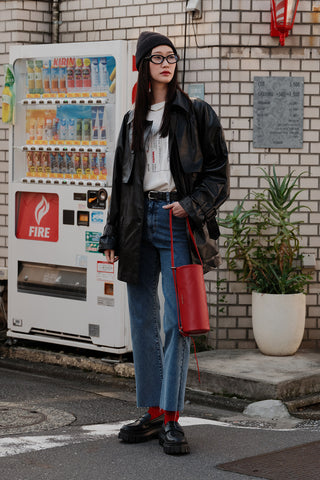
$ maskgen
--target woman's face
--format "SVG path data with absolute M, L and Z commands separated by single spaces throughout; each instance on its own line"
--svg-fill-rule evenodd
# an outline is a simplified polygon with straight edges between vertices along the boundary
M 173 77 L 176 68 L 176 64 L 169 64 L 166 59 L 160 64 L 155 64 L 150 61 L 149 64 L 151 81 L 154 85 L 154 83 L 165 84 L 169 84 Z M 156 47 L 152 50 L 151 55 L 161 55 L 165 57 L 171 54 L 174 54 L 172 48 L 166 45 L 161 45 Z

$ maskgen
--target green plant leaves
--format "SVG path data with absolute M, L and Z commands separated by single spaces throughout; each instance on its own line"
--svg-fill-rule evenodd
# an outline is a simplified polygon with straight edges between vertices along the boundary
M 292 220 L 292 215 L 308 208 L 304 205 L 300 205 L 297 199 L 304 190 L 296 187 L 303 173 L 294 177 L 294 170 L 280 180 L 277 176 L 274 165 L 271 176 L 262 167 L 263 177 L 267 183 L 267 187 L 261 192 L 252 192 L 253 197 L 256 203 L 252 208 L 246 209 L 245 205 L 250 196 L 242 200 L 226 218 L 219 220 L 219 224 L 232 232 L 221 235 L 226 238 L 226 258 L 229 268 L 237 273 L 238 279 L 247 283 L 249 289 L 262 293 L 286 294 L 303 292 L 312 277 L 301 272 L 301 264 L 299 226 L 301 222 L 297 220 Z

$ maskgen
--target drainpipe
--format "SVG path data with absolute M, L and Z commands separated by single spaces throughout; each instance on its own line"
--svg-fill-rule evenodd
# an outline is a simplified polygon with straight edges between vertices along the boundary
M 59 0 L 52 0 L 52 43 L 59 43 Z

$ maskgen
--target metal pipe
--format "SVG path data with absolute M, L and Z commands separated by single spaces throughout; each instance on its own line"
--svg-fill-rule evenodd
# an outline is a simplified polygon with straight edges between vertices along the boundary
M 52 43 L 59 43 L 59 0 L 52 0 Z

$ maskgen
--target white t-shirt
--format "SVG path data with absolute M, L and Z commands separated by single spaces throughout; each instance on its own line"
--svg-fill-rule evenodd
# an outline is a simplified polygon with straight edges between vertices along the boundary
M 165 101 L 151 106 L 146 119 L 153 122 L 151 132 L 146 145 L 146 165 L 144 179 L 144 191 L 156 190 L 169 192 L 175 190 L 175 184 L 170 169 L 169 146 L 169 137 L 161 137 L 159 133 L 161 126 L 165 103 Z

